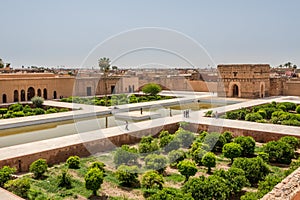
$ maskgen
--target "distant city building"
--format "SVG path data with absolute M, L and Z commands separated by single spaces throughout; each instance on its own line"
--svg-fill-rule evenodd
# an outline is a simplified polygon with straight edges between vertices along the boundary
M 269 95 L 270 85 L 270 65 L 266 64 L 231 64 L 229 65 L 218 65 L 219 76 L 218 83 L 218 96 L 223 97 L 230 97 L 251 98 L 262 98 Z

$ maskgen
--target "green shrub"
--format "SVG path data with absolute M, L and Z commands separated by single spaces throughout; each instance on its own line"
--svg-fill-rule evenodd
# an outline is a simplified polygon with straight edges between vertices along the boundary
M 85 178 L 85 186 L 87 190 L 91 190 L 93 191 L 93 195 L 97 196 L 97 190 L 99 190 L 103 181 L 103 173 L 100 169 L 96 168 L 92 168 L 86 173 Z
M 260 194 L 260 196 L 263 196 L 271 191 L 276 185 L 282 181 L 284 177 L 277 174 L 269 174 L 268 177 L 267 175 L 263 181 L 259 181 L 258 186 L 258 190 Z
M 277 110 L 272 113 L 272 117 L 271 118 L 277 117 L 278 118 L 282 115 L 287 113 L 281 110 Z
M 3 115 L 7 113 L 8 109 L 6 108 L 0 108 L 0 113 L 3 118 Z
M 58 177 L 58 187 L 63 187 L 68 189 L 72 188 L 72 181 L 71 177 L 67 172 L 66 170 L 63 170 L 61 174 Z
M 300 113 L 300 106 L 299 104 L 296 108 L 296 111 L 299 115 Z
M 169 142 L 169 144 L 164 147 L 164 151 L 167 152 L 168 152 L 179 149 L 181 144 L 180 140 L 179 139 L 175 137 L 174 139 Z
M 33 112 L 36 114 L 34 115 L 40 115 L 45 114 L 45 111 L 41 108 L 36 108 L 34 110 L 33 108 Z
M 32 110 L 30 106 L 28 105 L 27 105 L 23 108 L 23 112 L 26 113 L 24 114 L 32 112 Z
M 163 188 L 164 180 L 162 175 L 158 174 L 158 172 L 154 171 L 147 171 L 149 172 L 144 173 L 142 177 L 142 181 L 141 182 L 143 187 L 145 187 L 147 189 L 153 188 L 152 189 L 156 188 L 161 189 Z
M 218 176 L 217 176 L 212 175 L 207 178 L 203 177 L 205 176 L 201 176 L 198 178 L 193 178 L 188 181 L 183 185 L 182 189 L 184 193 L 188 194 L 190 193 L 194 199 L 207 199 L 211 200 L 215 199 L 220 200 L 224 200 L 228 199 L 230 191 L 228 189 L 225 179 L 222 178 Z
M 298 138 L 291 136 L 283 136 L 285 137 L 281 137 L 279 140 L 280 142 L 284 142 L 290 145 L 291 145 L 292 149 L 293 147 L 295 151 L 296 150 L 299 148 L 300 142 Z
M 300 167 L 300 159 L 299 158 L 296 160 L 292 161 L 291 165 L 290 163 L 289 169 L 284 172 L 285 176 L 287 176 L 293 172 Z
M 211 168 L 216 166 L 216 158 L 215 154 L 211 152 L 207 152 L 202 158 L 201 163 L 202 161 L 202 164 L 208 168 L 207 173 L 210 173 L 211 172 Z
M 145 157 L 145 167 L 148 169 L 150 169 L 158 171 L 159 173 L 163 173 L 167 165 L 168 161 L 166 157 L 162 155 L 153 154 L 149 154 L 149 155 Z
M 235 111 L 229 111 L 231 112 L 227 112 L 226 115 L 226 119 L 230 119 L 235 120 L 240 119 L 240 113 Z
M 290 164 L 292 159 L 294 158 L 295 154 L 294 155 L 294 150 L 292 146 L 284 142 L 278 141 L 273 141 L 266 143 L 263 147 L 263 152 L 268 153 L 270 162 L 274 162 L 286 164 Z
M 287 111 L 287 109 L 285 105 L 278 105 L 277 108 L 283 111 Z
M 36 96 L 32 98 L 31 101 L 34 106 L 34 107 L 39 108 L 41 108 L 44 102 L 44 98 L 37 96 Z
M 136 149 L 137 148 L 131 147 L 128 145 L 122 145 L 119 149 L 118 147 L 114 155 L 114 162 L 116 166 L 118 166 L 122 164 L 129 165 L 137 164 L 137 160 L 139 157 L 139 155 Z
M 67 160 L 66 162 L 69 168 L 72 169 L 79 169 L 80 167 L 80 158 L 77 156 L 70 156 Z
M 49 108 L 48 110 L 47 108 L 46 114 L 57 113 L 59 111 L 57 109 L 53 108 Z
M 267 117 L 267 113 L 264 109 L 260 109 L 260 110 L 256 112 L 261 115 L 263 118 L 264 119 L 268 118 Z
M 254 154 L 255 146 L 255 141 L 252 137 L 248 136 L 239 136 L 234 139 L 234 143 L 240 144 L 242 148 L 242 156 L 250 156 Z
M 261 193 L 255 192 L 246 192 L 245 195 L 241 196 L 241 200 L 258 200 L 263 197 L 259 194 Z
M 164 130 L 160 132 L 159 137 L 160 139 L 166 136 L 169 136 L 171 134 L 166 130 Z
M 15 112 L 22 111 L 23 109 L 23 108 L 22 104 L 18 103 L 14 104 L 13 104 L 9 106 L 9 110 Z
M 258 152 L 258 157 L 260 157 L 264 162 L 268 163 L 269 161 L 269 154 L 264 152 Z
M 62 108 L 58 110 L 60 111 L 58 112 L 66 112 L 70 110 L 67 108 Z
M 248 121 L 257 122 L 255 121 L 260 120 L 264 118 L 258 113 L 250 113 L 245 116 L 245 120 Z
M 163 188 L 163 189 L 156 192 L 147 199 L 150 200 L 194 200 L 190 194 L 186 194 L 181 191 L 181 190 L 173 188 Z
M 177 166 L 179 172 L 184 176 L 185 176 L 185 182 L 188 181 L 188 180 L 190 176 L 194 176 L 196 174 L 197 170 L 196 163 L 192 161 L 188 160 L 182 160 L 184 161 L 180 161 Z
M 160 148 L 162 148 L 168 145 L 174 138 L 174 136 L 172 135 L 165 135 L 167 136 L 160 137 L 159 144 Z
M 233 143 L 228 143 L 223 146 L 222 152 L 227 159 L 228 157 L 231 161 L 231 163 L 233 163 L 233 159 L 241 156 L 242 152 L 242 148 L 240 144 L 235 143 L 231 142 Z
M 116 172 L 116 176 L 117 178 L 120 182 L 122 186 L 125 186 L 130 187 L 136 185 L 138 182 L 138 167 L 136 166 L 132 166 L 120 165 L 117 170 Z
M 15 116 L 11 113 L 6 113 L 8 114 L 4 114 L 3 118 L 5 119 L 14 118 Z
M 209 146 L 210 150 L 214 151 L 215 152 L 221 152 L 224 145 L 227 141 L 223 134 L 217 133 L 218 132 L 213 132 L 206 135 L 203 140 L 203 143 Z
M 191 132 L 183 129 L 183 128 L 180 127 L 175 133 L 177 139 L 178 138 L 180 141 L 182 146 L 187 148 L 188 147 L 191 145 L 195 137 L 194 133 Z
M 247 178 L 252 185 L 253 185 L 264 179 L 264 177 L 268 175 L 270 171 L 269 166 L 259 157 L 255 157 L 253 158 L 236 158 L 233 163 L 232 166 L 233 167 L 242 169 L 245 173 L 246 178 Z
M 226 181 L 226 183 L 231 194 L 236 194 L 240 192 L 241 192 L 242 189 L 247 186 L 250 186 L 250 184 L 245 175 L 245 172 L 241 169 L 232 167 L 225 171 L 224 169 L 218 170 L 213 173 L 213 175 L 221 177 L 225 179 Z
M 16 117 L 24 117 L 25 115 L 23 111 L 16 111 L 18 112 L 13 112 L 13 115 Z
M 148 83 L 150 84 L 146 84 L 145 87 L 144 85 L 142 89 L 143 93 L 154 96 L 158 94 L 160 91 L 161 93 L 162 88 L 157 84 L 153 83 Z
M 284 120 L 280 123 L 283 125 L 296 126 L 300 126 L 300 122 L 297 120 Z
M 233 138 L 233 136 L 232 132 L 228 131 L 224 131 L 226 132 L 222 132 L 224 133 L 222 134 L 224 137 L 226 141 L 226 143 L 228 143 L 232 142 Z
M 28 197 L 28 193 L 30 189 L 30 180 L 27 178 L 18 178 L 20 179 L 10 180 L 6 183 L 5 182 L 4 188 L 13 193 L 23 198 L 27 198 Z
M 192 154 L 192 158 L 196 163 L 198 165 L 202 165 L 202 160 L 203 156 L 208 152 L 200 147 L 199 148 L 193 151 Z
M 12 174 L 16 172 L 16 169 L 14 168 L 8 167 L 10 166 L 5 166 L 2 168 L 0 168 L 0 187 L 3 187 L 4 184 L 12 178 Z
M 46 172 L 47 172 L 48 167 L 47 162 L 45 159 L 39 159 L 35 161 L 30 165 L 30 172 L 32 172 L 33 173 L 35 178 L 39 178 L 43 176 L 42 175 Z
M 152 136 L 143 136 L 141 140 L 138 147 L 140 153 L 151 153 L 159 150 L 158 140 L 153 138 Z
M 102 162 L 96 161 L 90 164 L 92 165 L 90 165 L 89 169 L 92 168 L 96 168 L 100 169 L 104 174 L 105 170 L 105 168 L 104 170 L 105 164 Z
M 277 106 L 281 106 L 282 105 L 286 107 L 286 111 L 294 111 L 296 108 L 296 104 L 291 102 L 282 102 L 278 104 L 277 105 Z
M 182 150 L 172 150 L 170 153 L 169 151 L 168 158 L 171 165 L 172 166 L 179 164 L 177 163 L 185 159 L 186 156 L 184 151 Z

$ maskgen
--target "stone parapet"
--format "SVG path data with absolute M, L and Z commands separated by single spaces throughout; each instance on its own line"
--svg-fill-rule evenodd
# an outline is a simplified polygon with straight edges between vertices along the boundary
M 300 198 L 300 192 L 299 194 L 300 188 L 300 168 L 298 168 L 298 169 L 288 176 L 281 182 L 275 186 L 273 190 L 264 196 L 261 200 L 299 200 Z

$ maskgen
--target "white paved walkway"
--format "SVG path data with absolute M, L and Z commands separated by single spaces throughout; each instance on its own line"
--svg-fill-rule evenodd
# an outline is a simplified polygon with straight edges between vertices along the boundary
M 212 125 L 222 127 L 230 127 L 240 129 L 274 133 L 286 134 L 293 135 L 300 135 L 300 127 L 267 124 L 251 122 L 233 120 L 209 118 L 203 117 L 205 110 L 201 111 L 197 111 L 191 112 L 189 118 L 185 118 L 181 115 L 177 115 L 172 117 L 168 117 L 156 119 L 130 124 L 129 125 L 130 131 L 125 131 L 125 124 L 111 128 L 103 129 L 67 136 L 19 145 L 9 147 L 1 148 L 0 151 L 0 160 L 4 160 L 10 158 L 18 156 L 26 155 L 42 151 L 45 151 L 58 148 L 95 140 L 125 133 L 128 133 L 143 130 L 149 128 L 160 127 L 164 125 L 177 123 L 183 121 L 206 125 Z M 243 106 L 249 105 L 254 106 L 265 102 L 267 101 L 262 100 L 254 100 L 249 102 L 245 102 L 238 104 L 226 106 L 225 108 L 215 108 L 214 110 L 222 111 L 227 110 L 238 109 Z M 285 98 L 277 98 L 276 101 L 285 101 Z M 273 101 L 268 99 L 267 102 Z

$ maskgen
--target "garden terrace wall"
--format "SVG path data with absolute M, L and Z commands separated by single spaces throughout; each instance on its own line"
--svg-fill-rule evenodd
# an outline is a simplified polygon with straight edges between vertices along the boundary
M 255 141 L 264 143 L 267 142 L 277 140 L 284 136 L 292 136 L 296 137 L 300 139 L 300 135 L 276 133 L 267 131 L 257 131 L 249 129 L 242 129 L 231 127 L 226 127 L 214 125 L 200 124 L 191 123 L 185 128 L 191 131 L 193 131 L 197 130 L 197 132 L 203 131 L 214 132 L 221 132 L 228 131 L 232 132 L 234 137 L 241 136 L 249 136 L 254 137 Z M 252 126 L 255 126 L 255 122 L 254 125 Z
M 29 154 L 24 154 L 4 160 L 0 160 L 0 167 L 7 166 L 14 167 L 20 172 L 25 172 L 29 170 L 29 167 L 32 162 L 40 158 L 46 159 L 49 165 L 57 164 L 65 161 L 70 156 L 77 155 L 81 157 L 86 157 L 92 154 L 100 152 L 104 152 L 112 149 L 118 146 L 125 144 L 134 144 L 140 141 L 141 137 L 149 135 L 157 136 L 162 130 L 167 130 L 171 133 L 174 133 L 178 128 L 177 123 L 168 124 L 168 125 L 153 127 L 147 129 L 126 133 L 120 132 L 120 134 L 90 141 L 76 144 L 62 147 L 58 148 L 53 145 L 54 148 L 43 151 L 39 151 L 37 148 L 35 153 Z M 22 149 L 22 145 L 19 145 L 12 148 Z M 48 141 L 51 142 L 51 140 Z
M 288 176 L 281 182 L 274 187 L 272 191 L 265 195 L 261 200 L 275 200 L 273 199 L 280 200 L 300 200 L 300 168 L 298 168 L 298 169 Z

